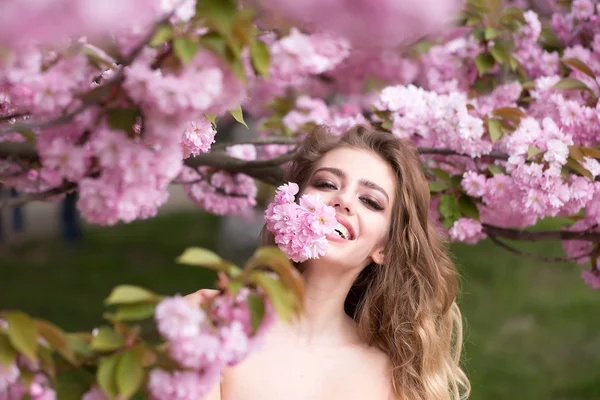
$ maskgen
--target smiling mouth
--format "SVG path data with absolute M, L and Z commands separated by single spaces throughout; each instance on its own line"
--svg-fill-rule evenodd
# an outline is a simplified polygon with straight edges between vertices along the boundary
M 338 223 L 336 227 L 334 229 L 337 234 L 341 237 L 346 240 L 352 240 L 351 236 L 349 232 L 346 227 L 339 223 Z

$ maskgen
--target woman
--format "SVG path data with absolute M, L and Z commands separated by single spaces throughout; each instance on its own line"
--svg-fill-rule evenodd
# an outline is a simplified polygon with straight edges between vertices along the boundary
M 414 145 L 388 134 L 357 125 L 341 137 L 330 135 L 324 127 L 308 136 L 286 173 L 286 180 L 298 183 L 301 194 L 318 192 L 323 202 L 336 208 L 338 223 L 336 234 L 328 236 L 329 246 L 326 256 L 297 265 L 305 280 L 305 315 L 294 324 L 276 323 L 267 336 L 263 347 L 239 365 L 227 371 L 221 384 L 208 398 L 212 400 L 353 399 L 451 400 L 468 397 L 470 385 L 459 365 L 462 336 L 462 324 L 460 312 L 455 302 L 458 286 L 457 272 L 441 240 L 428 218 L 430 198 L 428 186 Z M 263 243 L 272 243 L 271 234 L 264 230 Z M 196 297 L 207 293 L 202 290 Z

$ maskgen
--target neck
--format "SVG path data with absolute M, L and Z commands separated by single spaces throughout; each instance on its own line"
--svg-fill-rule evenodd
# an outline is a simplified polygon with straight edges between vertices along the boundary
M 305 344 L 316 344 L 351 343 L 357 340 L 354 323 L 344 310 L 344 302 L 356 276 L 356 270 L 349 270 L 342 272 L 334 266 L 329 266 L 315 260 L 305 263 L 303 275 L 305 282 L 305 314 L 297 321 L 291 327 L 298 339 Z

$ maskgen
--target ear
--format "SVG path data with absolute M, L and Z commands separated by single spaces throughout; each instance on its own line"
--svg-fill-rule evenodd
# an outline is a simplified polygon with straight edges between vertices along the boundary
M 385 256 L 384 251 L 384 247 L 382 246 L 377 246 L 373 251 L 370 256 L 374 263 L 381 265 L 384 264 Z

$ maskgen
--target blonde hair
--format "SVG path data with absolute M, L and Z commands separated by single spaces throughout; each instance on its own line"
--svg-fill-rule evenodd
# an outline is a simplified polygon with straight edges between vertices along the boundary
M 388 355 L 392 366 L 392 385 L 398 398 L 404 400 L 455 400 L 467 398 L 470 392 L 470 383 L 459 365 L 462 346 L 462 320 L 460 311 L 455 301 L 458 289 L 458 275 L 455 266 L 447 252 L 447 246 L 429 220 L 430 194 L 427 181 L 422 171 L 417 149 L 411 142 L 398 139 L 388 133 L 378 131 L 359 125 L 339 137 L 330 134 L 326 127 L 319 127 L 307 137 L 292 161 L 286 168 L 286 181 L 296 182 L 302 191 L 307 184 L 319 159 L 327 152 L 340 147 L 349 147 L 371 151 L 384 159 L 392 167 L 397 179 L 397 193 L 385 255 L 384 265 L 370 264 L 361 271 L 349 292 L 345 302 L 345 312 L 356 321 L 360 338 L 365 342 L 378 348 Z M 273 243 L 272 235 L 264 228 L 262 236 L 262 243 Z

